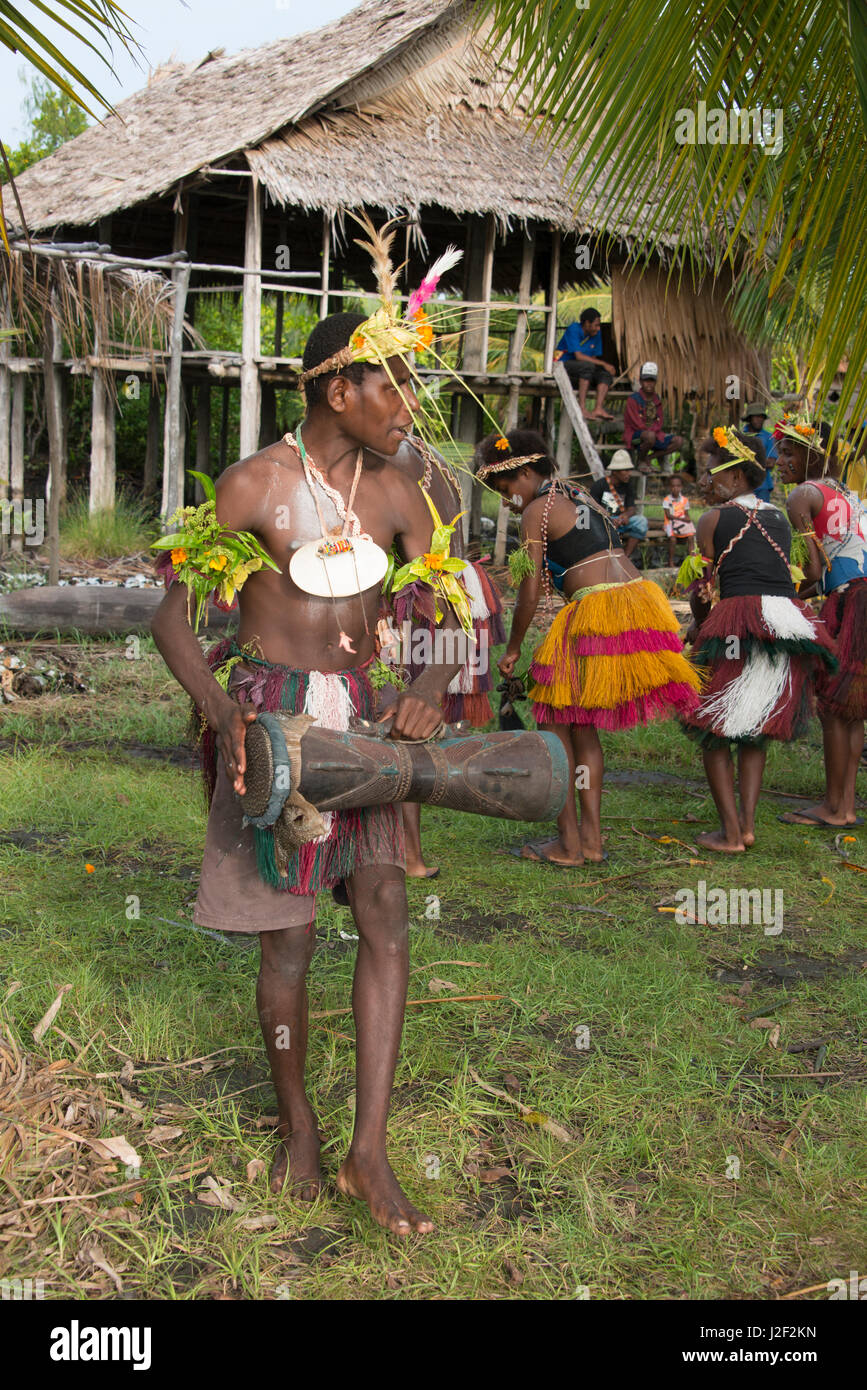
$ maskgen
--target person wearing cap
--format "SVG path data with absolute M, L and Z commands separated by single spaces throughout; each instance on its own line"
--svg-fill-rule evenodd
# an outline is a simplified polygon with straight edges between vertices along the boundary
M 624 438 L 627 449 L 637 449 L 639 470 L 646 473 L 651 471 L 647 456 L 652 452 L 658 460 L 664 460 L 672 453 L 683 448 L 684 442 L 682 436 L 664 432 L 662 402 L 656 391 L 658 368 L 656 362 L 648 361 L 641 366 L 638 391 L 632 393 L 626 403 L 624 414 Z
M 585 308 L 581 313 L 579 322 L 570 322 L 559 340 L 554 360 L 562 358 L 571 383 L 577 390 L 579 405 L 586 419 L 613 420 L 613 416 L 604 409 L 604 403 L 616 371 L 615 366 L 602 358 L 603 351 L 600 314 L 596 308 Z M 596 391 L 596 407 L 589 415 L 586 408 L 587 392 L 592 385 Z
M 777 458 L 776 444 L 773 435 L 764 425 L 768 413 L 761 404 L 753 402 L 746 405 L 744 415 L 744 428 L 746 433 L 757 438 L 764 447 L 766 472 L 764 481 L 755 490 L 756 495 L 763 501 L 768 502 L 774 485 L 774 476 L 770 463 Z
M 591 497 L 607 509 L 621 538 L 626 559 L 630 557 L 640 541 L 647 536 L 648 522 L 645 516 L 637 511 L 635 504 L 635 493 L 634 466 L 628 451 L 619 448 L 613 455 L 606 471 L 606 477 L 594 481 L 589 490 Z

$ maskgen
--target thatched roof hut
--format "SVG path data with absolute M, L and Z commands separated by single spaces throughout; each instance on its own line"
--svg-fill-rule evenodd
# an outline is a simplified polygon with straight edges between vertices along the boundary
M 242 382 L 242 453 L 258 435 L 261 381 L 291 386 L 300 345 L 277 342 L 270 357 L 263 354 L 256 305 L 274 272 L 276 247 L 289 247 L 292 273 L 319 280 L 306 291 L 318 297 L 324 313 L 339 306 L 345 285 L 371 285 L 371 268 L 344 225 L 345 211 L 365 206 L 376 219 L 398 212 L 407 214 L 408 279 L 452 240 L 465 247 L 463 302 L 486 304 L 499 292 L 525 303 L 543 291 L 548 309 L 543 374 L 522 372 L 520 341 L 502 378 L 487 374 L 487 319 L 467 333 L 464 366 L 476 372 L 486 393 L 553 395 L 551 360 L 556 335 L 556 293 L 559 285 L 613 278 L 615 334 L 625 372 L 650 355 L 660 362 L 674 407 L 689 393 L 724 404 L 727 376 L 741 376 L 750 394 L 767 382 L 767 364 L 731 329 L 719 291 L 665 288 L 657 267 L 627 275 L 636 228 L 592 226 L 586 201 L 564 192 L 565 155 L 547 150 L 506 93 L 508 54 L 493 63 L 481 52 L 466 0 L 367 0 L 325 28 L 231 56 L 212 51 L 201 62 L 164 66 L 112 115 L 21 175 L 19 193 L 31 232 L 66 239 L 97 234 L 119 256 L 147 259 L 186 249 L 194 261 L 189 293 L 228 281 L 237 292 L 243 282 L 220 267 L 244 267 L 245 343 L 240 360 L 216 365 L 189 351 L 183 353 L 184 378 L 201 381 L 203 372 Z M 591 247 L 590 263 L 576 270 L 577 245 Z M 527 330 L 518 309 L 512 346 Z M 678 235 L 673 228 L 667 249 L 676 256 Z

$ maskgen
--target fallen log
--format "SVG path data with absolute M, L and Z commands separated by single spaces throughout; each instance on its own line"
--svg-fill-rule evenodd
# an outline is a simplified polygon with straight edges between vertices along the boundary
M 164 595 L 163 588 L 139 589 L 105 585 L 76 585 L 72 586 L 46 586 L 18 590 L 0 596 L 0 630 L 23 635 L 42 633 L 80 633 L 92 636 L 128 633 L 147 633 L 154 614 Z M 210 604 L 208 611 L 208 624 L 205 633 L 221 634 L 237 624 L 237 612 L 227 613 Z

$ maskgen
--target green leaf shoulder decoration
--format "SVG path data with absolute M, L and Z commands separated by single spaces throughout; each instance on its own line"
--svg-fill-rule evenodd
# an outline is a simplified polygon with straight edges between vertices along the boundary
M 199 479 L 207 500 L 200 506 L 179 508 L 167 523 L 180 529 L 158 539 L 151 547 L 158 551 L 170 551 L 171 565 L 175 578 L 186 586 L 188 593 L 188 616 L 196 633 L 212 593 L 223 605 L 230 606 L 249 575 L 266 566 L 279 573 L 280 568 L 251 533 L 221 527 L 216 517 L 216 495 L 213 480 L 200 472 L 189 470 L 192 476 Z M 191 616 L 192 600 L 196 601 L 195 621 Z
M 536 566 L 529 549 L 526 539 L 521 545 L 510 553 L 508 562 L 511 586 L 517 590 L 525 579 L 534 576 L 536 572 Z
M 444 524 L 428 494 L 421 489 L 433 518 L 434 526 L 430 551 L 397 569 L 393 576 L 391 587 L 392 594 L 415 582 L 424 582 L 430 585 L 437 601 L 436 620 L 440 623 L 443 615 L 438 600 L 442 598 L 449 603 L 468 637 L 475 642 L 470 601 L 466 590 L 456 577 L 466 568 L 467 561 L 449 556 L 450 539 L 463 512 L 456 515 L 451 524 Z

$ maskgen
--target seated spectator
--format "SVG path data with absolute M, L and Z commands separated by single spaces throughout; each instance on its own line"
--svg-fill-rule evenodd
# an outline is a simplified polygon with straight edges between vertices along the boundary
M 662 402 L 656 391 L 658 368 L 655 362 L 644 362 L 640 372 L 639 389 L 627 399 L 624 414 L 624 437 L 627 449 L 637 449 L 638 467 L 641 472 L 648 473 L 653 471 L 647 457 L 651 454 L 663 463 L 672 453 L 683 448 L 684 443 L 683 436 L 664 432 Z
M 598 479 L 590 486 L 589 491 L 594 500 L 604 506 L 611 515 L 623 542 L 624 553 L 628 559 L 648 532 L 648 520 L 636 510 L 634 468 L 630 455 L 622 448 L 613 454 L 604 478 Z
M 774 475 L 769 463 L 777 458 L 776 444 L 772 433 L 764 425 L 768 412 L 758 403 L 750 403 L 745 407 L 744 424 L 744 433 L 757 437 L 761 442 L 765 452 L 766 468 L 765 481 L 754 491 L 761 501 L 769 502 L 774 485 Z
M 615 418 L 603 408 L 608 391 L 613 381 L 616 370 L 614 365 L 602 359 L 602 345 L 601 322 L 599 312 L 593 308 L 587 308 L 581 312 L 579 323 L 572 322 L 566 328 L 557 345 L 555 360 L 562 358 L 571 383 L 577 387 L 579 405 L 586 419 L 610 420 Z M 586 400 L 591 384 L 596 390 L 596 406 L 594 411 L 588 414 L 586 407 Z
M 680 474 L 674 474 L 670 483 L 671 491 L 663 498 L 664 532 L 668 540 L 668 566 L 674 566 L 676 545 L 679 540 L 685 540 L 689 551 L 694 548 L 695 527 L 690 518 L 690 502 L 683 490 L 683 480 Z

